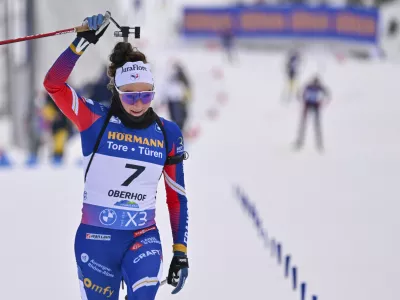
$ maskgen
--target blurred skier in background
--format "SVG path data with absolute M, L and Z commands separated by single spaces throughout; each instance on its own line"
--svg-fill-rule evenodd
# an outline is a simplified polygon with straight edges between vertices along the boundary
M 144 0 L 133 0 L 133 4 L 132 2 L 133 8 L 133 13 L 135 20 L 136 23 L 137 21 L 137 24 L 141 24 L 142 25 L 146 21 L 145 16 L 146 16 L 145 5 Z
M 80 90 L 78 91 L 82 94 L 84 94 L 88 95 L 88 98 L 98 102 L 106 106 L 110 106 L 111 105 L 112 93 L 108 88 L 107 86 L 109 82 L 109 78 L 107 74 L 107 67 L 105 64 L 104 69 L 99 78 L 93 82 L 86 85 Z
M 142 0 L 133 0 L 133 6 L 136 14 L 137 14 L 141 11 L 143 4 Z
M 299 126 L 297 140 L 294 147 L 298 150 L 298 149 L 302 148 L 304 142 L 306 127 L 306 123 L 310 112 L 314 114 L 314 124 L 316 143 L 318 150 L 323 151 L 324 148 L 323 141 L 321 125 L 321 107 L 331 101 L 329 92 L 326 87 L 322 84 L 320 79 L 318 75 L 316 75 L 309 84 L 306 85 L 300 99 L 303 103 L 302 107 L 300 124 Z
M 5 150 L 2 148 L 0 148 L 0 167 L 10 167 L 12 165 L 10 159 L 9 159 L 7 154 Z
M 234 59 L 234 33 L 231 27 L 232 26 L 227 26 L 222 30 L 221 35 L 221 41 L 223 49 L 227 57 L 229 63 L 233 65 Z
M 287 78 L 287 84 L 288 88 L 287 97 L 283 100 L 289 101 L 295 96 L 296 92 L 297 79 L 299 71 L 300 59 L 300 55 L 298 51 L 291 51 L 288 56 L 286 63 L 285 70 Z
M 26 130 L 29 132 L 28 137 L 29 137 L 28 144 L 28 157 L 26 161 L 25 160 L 25 165 L 29 167 L 33 167 L 37 165 L 39 161 L 38 159 L 39 155 L 39 151 L 41 146 L 43 142 L 43 138 L 45 129 L 45 124 L 42 111 L 43 103 L 45 98 L 45 94 L 43 92 L 33 99 L 35 100 L 29 102 L 30 106 L 28 110 L 28 114 L 26 120 Z
M 43 113 L 44 119 L 49 123 L 50 127 L 51 134 L 52 140 L 52 150 L 51 159 L 53 164 L 56 165 L 62 164 L 64 159 L 65 147 L 68 140 L 74 133 L 74 129 L 71 123 L 65 115 L 59 110 L 49 94 L 46 93 L 45 104 L 44 102 Z
M 185 132 L 185 127 L 188 116 L 188 104 L 191 99 L 191 85 L 187 73 L 184 69 L 182 63 L 178 62 L 174 62 L 172 66 L 172 71 L 167 77 L 164 87 L 164 102 L 166 102 L 168 106 L 168 109 L 171 120 L 177 124 L 181 130 L 181 131 Z

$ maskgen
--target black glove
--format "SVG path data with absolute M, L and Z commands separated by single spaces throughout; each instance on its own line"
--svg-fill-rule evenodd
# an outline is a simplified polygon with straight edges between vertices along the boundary
M 92 44 L 96 44 L 100 38 L 104 33 L 107 29 L 110 23 L 109 13 L 106 13 L 106 17 L 101 14 L 95 15 L 94 16 L 85 18 L 84 23 L 88 24 L 90 31 L 78 32 L 77 37 L 83 38 L 87 41 Z
M 169 270 L 167 282 L 171 285 L 175 287 L 171 294 L 175 294 L 179 292 L 183 287 L 188 276 L 188 270 L 189 266 L 188 263 L 188 259 L 186 255 L 174 255 L 171 262 Z

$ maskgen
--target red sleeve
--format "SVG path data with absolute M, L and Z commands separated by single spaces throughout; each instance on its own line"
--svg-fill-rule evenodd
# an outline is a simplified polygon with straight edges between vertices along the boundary
M 80 55 L 72 50 L 75 49 L 73 44 L 63 52 L 50 69 L 47 74 L 43 83 L 45 88 L 56 104 L 60 109 L 78 128 L 81 133 L 92 125 L 100 116 L 90 110 L 84 98 L 79 96 L 73 88 L 69 86 L 66 82 L 72 71 Z
M 184 177 L 183 162 L 173 165 L 168 165 L 164 167 L 164 177 L 166 192 L 167 203 L 169 212 L 174 244 L 172 250 L 185 253 L 187 252 L 188 232 L 188 222 L 189 218 L 188 213 L 188 201 L 186 195 Z M 174 123 L 175 127 L 168 138 L 173 141 L 171 150 L 167 156 L 173 156 L 180 154 L 184 151 L 183 144 L 183 139 L 180 131 Z

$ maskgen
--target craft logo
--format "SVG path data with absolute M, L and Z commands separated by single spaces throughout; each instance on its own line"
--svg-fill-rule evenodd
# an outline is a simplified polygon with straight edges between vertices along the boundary
M 116 221 L 117 219 L 117 215 L 115 211 L 111 209 L 105 209 L 100 213 L 99 218 L 100 222 L 104 225 L 109 226 L 113 225 Z
M 157 250 L 153 249 L 155 250 L 150 250 L 140 254 L 140 255 L 133 260 L 133 261 L 135 264 L 139 262 L 141 260 L 148 257 L 156 255 L 161 256 L 161 250 Z

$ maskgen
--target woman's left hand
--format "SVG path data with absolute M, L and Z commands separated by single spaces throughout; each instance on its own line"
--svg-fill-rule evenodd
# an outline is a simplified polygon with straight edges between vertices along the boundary
M 175 254 L 172 259 L 167 280 L 169 284 L 175 287 L 175 288 L 172 292 L 172 294 L 177 294 L 183 287 L 188 276 L 188 270 L 189 266 L 188 263 L 188 259 L 186 255 L 180 255 Z

